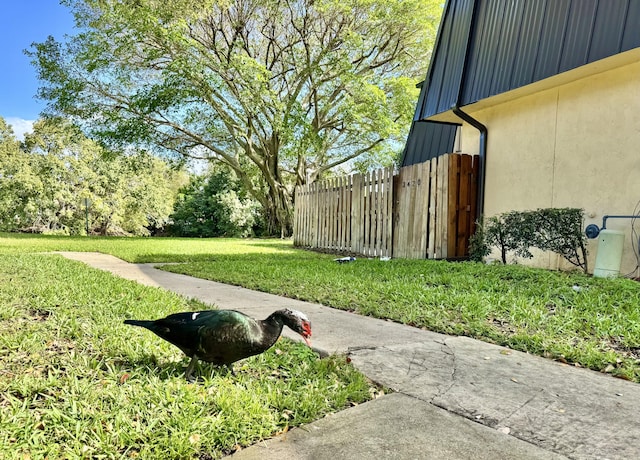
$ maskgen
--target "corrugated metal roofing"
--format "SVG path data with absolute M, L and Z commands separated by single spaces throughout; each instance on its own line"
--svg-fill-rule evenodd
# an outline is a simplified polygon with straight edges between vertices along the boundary
M 426 121 L 413 122 L 403 154 L 402 166 L 408 166 L 426 161 L 446 153 L 452 153 L 454 146 L 456 130 L 459 125 Z
M 640 47 L 640 0 L 447 0 L 427 78 L 417 107 L 415 119 L 424 119 L 435 114 L 447 111 L 455 104 L 462 106 L 551 76 L 630 49 Z
M 423 118 L 420 114 L 424 111 L 430 113 L 437 113 L 448 110 L 451 106 L 451 101 L 456 99 L 458 92 L 458 86 L 449 82 L 459 82 L 462 78 L 467 41 L 467 37 L 473 15 L 474 0 L 457 0 L 448 2 L 445 7 L 436 45 L 433 56 L 438 55 L 438 59 L 432 58 L 428 74 L 421 92 L 427 91 L 426 97 L 421 97 L 423 108 L 416 111 L 418 119 Z M 430 88 L 438 88 L 438 91 L 431 91 Z M 455 18 L 455 21 L 447 18 Z

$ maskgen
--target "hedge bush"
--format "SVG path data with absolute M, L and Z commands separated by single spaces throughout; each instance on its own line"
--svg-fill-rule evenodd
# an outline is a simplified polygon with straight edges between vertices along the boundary
M 531 248 L 558 253 L 571 264 L 582 269 L 586 273 L 588 269 L 587 260 L 586 237 L 583 231 L 584 211 L 578 208 L 543 208 L 532 211 L 512 211 L 488 218 L 485 222 L 478 222 L 476 234 L 472 238 L 470 244 L 471 259 L 481 260 L 491 252 L 492 248 L 496 248 L 500 251 L 502 262 L 506 264 L 508 252 L 524 258 L 532 258 Z

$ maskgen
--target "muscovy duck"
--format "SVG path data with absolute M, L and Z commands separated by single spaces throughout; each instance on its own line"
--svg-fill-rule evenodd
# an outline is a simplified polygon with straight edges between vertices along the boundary
M 147 329 L 181 349 L 191 360 L 184 375 L 188 381 L 193 381 L 191 375 L 199 359 L 220 366 L 225 365 L 233 373 L 232 364 L 238 360 L 262 353 L 271 347 L 280 336 L 284 325 L 301 335 L 310 347 L 311 325 L 306 315 L 299 311 L 289 309 L 277 310 L 264 320 L 256 320 L 238 311 L 232 310 L 212 310 L 177 313 L 158 320 L 125 320 L 124 324 L 139 326 Z

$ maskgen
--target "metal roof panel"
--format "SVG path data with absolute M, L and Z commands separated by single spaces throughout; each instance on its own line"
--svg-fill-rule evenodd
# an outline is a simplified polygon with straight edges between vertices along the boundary
M 621 47 L 620 51 L 626 51 L 640 46 L 640 1 L 635 0 L 631 0 L 628 7 L 625 22 Z
M 423 162 L 439 156 L 446 153 L 453 153 L 456 131 L 459 125 L 446 123 L 442 123 L 427 121 L 421 121 L 419 122 L 414 122 L 410 131 L 403 154 L 402 166 L 407 166 Z
M 589 54 L 588 61 L 592 62 L 610 56 L 617 53 L 621 50 L 623 37 L 625 30 L 624 26 L 629 8 L 629 2 L 625 0 L 609 0 L 606 2 L 601 2 L 598 4 Z M 611 24 L 623 24 L 616 30 L 611 30 Z M 640 21 L 638 21 L 636 29 L 640 28 Z M 636 0 L 635 4 L 640 5 Z
M 581 0 L 571 2 L 564 40 L 554 45 L 562 50 L 562 53 L 559 67 L 554 73 L 560 73 L 578 67 L 587 63 L 593 30 L 595 22 L 598 0 Z
M 609 56 L 640 46 L 640 0 L 449 0 L 446 5 L 429 71 L 416 112 L 415 119 L 422 119 L 447 111 L 455 104 L 466 105 L 546 78 Z
M 433 55 L 438 55 L 438 59 L 432 58 L 426 80 L 422 90 L 425 94 L 422 98 L 422 105 L 419 109 L 418 119 L 422 118 L 422 113 L 438 113 L 448 110 L 457 99 L 464 63 L 466 48 L 474 4 L 474 0 L 449 0 L 446 4 L 438 34 L 438 38 Z

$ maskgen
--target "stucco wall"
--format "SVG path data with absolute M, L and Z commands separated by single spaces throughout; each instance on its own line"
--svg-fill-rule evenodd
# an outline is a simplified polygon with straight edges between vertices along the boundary
M 480 110 L 468 110 L 471 115 L 487 126 L 488 130 L 485 214 L 489 216 L 511 210 L 522 210 L 546 207 L 584 207 L 587 218 L 585 224 L 594 223 L 601 227 L 603 214 L 632 214 L 640 199 L 640 60 L 632 63 L 533 94 Z M 625 244 L 621 272 L 625 275 L 637 266 L 631 243 L 631 220 L 608 220 L 607 228 L 625 231 Z M 462 152 L 478 153 L 478 133 L 472 126 L 463 125 L 461 136 Z M 549 254 L 539 255 L 531 262 L 535 265 L 551 268 L 566 268 L 560 257 Z M 598 242 L 590 240 L 590 268 L 593 269 Z M 636 228 L 640 234 L 640 218 Z

